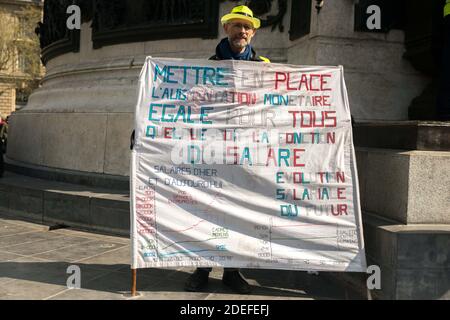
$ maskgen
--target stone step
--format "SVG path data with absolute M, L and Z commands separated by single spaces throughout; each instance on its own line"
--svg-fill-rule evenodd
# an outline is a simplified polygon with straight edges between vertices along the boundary
M 449 299 L 450 277 L 450 258 L 448 249 L 450 244 L 450 226 L 445 224 L 424 224 L 406 225 L 363 211 L 363 227 L 368 265 L 374 264 L 380 266 L 382 274 L 381 279 L 382 286 L 381 290 L 372 291 L 372 297 L 380 299 L 414 299 L 426 297 L 432 299 Z M 115 190 L 39 179 L 8 172 L 6 172 L 4 177 L 0 179 L 0 212 L 16 219 L 23 219 L 46 225 L 61 224 L 72 228 L 129 237 L 130 221 L 129 194 L 128 190 Z M 366 292 L 365 282 L 367 275 L 362 274 L 326 272 L 326 278 L 333 282 L 344 283 L 361 296 Z
M 103 173 L 98 173 L 79 171 L 64 169 L 45 167 L 22 162 L 9 158 L 5 155 L 5 166 L 6 170 L 22 175 L 47 180 L 63 182 L 80 185 L 84 185 L 101 188 L 120 190 L 120 191 L 129 190 L 129 176 L 120 176 Z
M 354 142 L 355 146 L 360 147 L 381 148 L 407 150 L 440 151 L 450 151 L 450 122 L 426 121 L 371 121 L 369 122 L 357 122 L 353 128 Z
M 95 231 L 124 236 L 129 236 L 130 224 L 130 214 L 129 191 L 125 190 L 110 189 L 39 179 L 14 173 L 7 171 L 0 181 L 0 210 L 16 217 L 48 225 L 60 224 L 89 231 Z
M 376 299 L 400 300 L 435 299 L 450 300 L 450 224 L 425 224 L 405 225 L 369 212 L 363 212 L 363 229 L 365 244 L 365 250 L 368 266 L 375 265 L 380 268 L 381 278 L 381 288 L 377 290 L 371 290 L 371 298 Z M 327 273 L 333 280 L 341 282 L 359 292 L 367 291 L 366 282 L 368 275 L 353 273 Z
M 450 152 L 446 151 L 400 150 L 381 148 L 368 148 L 356 147 L 356 157 L 362 210 L 376 214 L 395 221 L 399 224 L 450 224 L 450 199 L 449 195 L 450 185 Z

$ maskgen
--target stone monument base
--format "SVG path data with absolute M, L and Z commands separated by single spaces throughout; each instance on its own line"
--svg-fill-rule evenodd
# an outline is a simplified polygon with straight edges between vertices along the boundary
M 369 291 L 372 299 L 394 300 L 425 299 L 450 299 L 450 268 L 449 259 L 450 237 L 450 225 L 437 225 L 431 224 L 405 225 L 363 211 L 363 225 L 366 248 L 367 265 L 379 265 L 381 272 L 381 288 Z M 363 294 L 368 294 L 367 279 L 372 274 L 340 273 L 330 273 L 328 277 L 337 282 L 343 282 Z
M 354 132 L 363 218 L 363 227 L 368 265 L 378 265 L 381 270 L 381 289 L 370 291 L 372 298 L 379 299 L 450 299 L 450 173 L 450 122 L 382 122 L 356 124 Z M 349 283 L 367 293 L 366 281 L 369 275 L 345 273 L 341 273 L 332 277 Z

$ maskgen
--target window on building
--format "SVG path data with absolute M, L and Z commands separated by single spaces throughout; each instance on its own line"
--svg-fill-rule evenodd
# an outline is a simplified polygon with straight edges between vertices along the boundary
M 31 64 L 29 59 L 26 55 L 19 52 L 18 57 L 18 71 L 22 73 L 30 73 L 31 71 Z
M 291 41 L 302 37 L 310 33 L 311 13 L 311 0 L 293 0 L 291 10 L 291 20 L 289 34 L 289 38 Z

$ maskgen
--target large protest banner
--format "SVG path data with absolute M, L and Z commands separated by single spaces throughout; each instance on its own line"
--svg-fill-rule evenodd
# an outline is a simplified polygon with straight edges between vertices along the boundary
M 343 271 L 365 272 L 366 267 L 356 167 L 349 106 L 342 67 L 301 66 L 243 61 L 215 61 L 148 57 L 141 72 L 135 119 L 135 142 L 131 163 L 131 208 L 132 268 L 194 266 Z

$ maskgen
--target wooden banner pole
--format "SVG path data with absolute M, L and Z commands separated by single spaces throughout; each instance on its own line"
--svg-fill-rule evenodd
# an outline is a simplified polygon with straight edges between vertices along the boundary
M 136 278 L 137 270 L 135 269 L 131 269 L 132 273 L 132 279 L 131 292 L 131 296 L 134 297 L 136 296 Z

